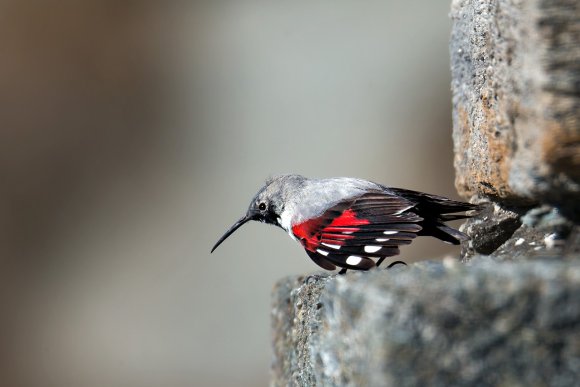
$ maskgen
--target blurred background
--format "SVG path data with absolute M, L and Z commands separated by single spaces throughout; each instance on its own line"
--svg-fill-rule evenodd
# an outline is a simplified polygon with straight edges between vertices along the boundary
M 270 292 L 275 282 L 284 276 L 318 271 L 300 247 L 279 229 L 255 223 L 247 224 L 210 255 L 212 245 L 245 210 L 254 194 L 269 175 L 293 172 L 311 177 L 356 176 L 391 185 L 455 197 L 452 164 L 450 81 L 448 58 L 449 0 L 423 1 L 188 1 L 76 1 L 4 0 L 0 2 L 0 295 L 0 386 L 266 386 L 271 358 L 269 321 Z M 428 238 L 404 249 L 402 258 L 408 261 L 457 254 L 458 250 Z

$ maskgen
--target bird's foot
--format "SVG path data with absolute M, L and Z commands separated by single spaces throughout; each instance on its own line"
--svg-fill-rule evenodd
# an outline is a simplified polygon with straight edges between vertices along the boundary
M 405 266 L 407 266 L 407 264 L 405 262 L 401 261 L 397 261 L 393 262 L 387 266 L 387 270 L 390 269 L 399 264 L 401 264 Z

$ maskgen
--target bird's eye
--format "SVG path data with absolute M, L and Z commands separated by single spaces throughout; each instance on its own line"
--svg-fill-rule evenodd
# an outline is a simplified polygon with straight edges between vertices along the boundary
M 258 210 L 264 211 L 266 208 L 266 204 L 262 202 L 263 203 L 260 203 L 258 207 L 260 209 Z

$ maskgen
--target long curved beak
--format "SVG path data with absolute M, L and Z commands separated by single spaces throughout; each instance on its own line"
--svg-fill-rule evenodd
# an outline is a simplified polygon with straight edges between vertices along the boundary
M 231 226 L 229 230 L 225 232 L 223 236 L 218 240 L 214 246 L 211 251 L 211 253 L 226 239 L 240 227 L 244 224 L 252 219 L 249 215 L 245 215 L 235 223 Z

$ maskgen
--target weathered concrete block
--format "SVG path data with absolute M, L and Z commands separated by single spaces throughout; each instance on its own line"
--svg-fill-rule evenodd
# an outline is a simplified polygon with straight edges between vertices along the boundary
M 456 186 L 460 194 L 466 197 L 485 196 L 510 204 L 523 205 L 536 202 L 548 202 L 556 205 L 573 216 L 580 213 L 580 1 L 570 0 L 453 0 L 452 7 L 453 28 L 450 47 L 451 53 L 453 104 L 453 135 L 455 151 Z
M 277 283 L 273 295 L 273 338 L 274 344 L 273 385 L 280 386 L 493 386 L 574 386 L 580 378 L 580 260 L 543 260 L 521 264 L 509 262 L 500 263 L 479 257 L 472 266 L 423 262 L 395 272 L 382 270 L 336 276 L 289 277 Z

